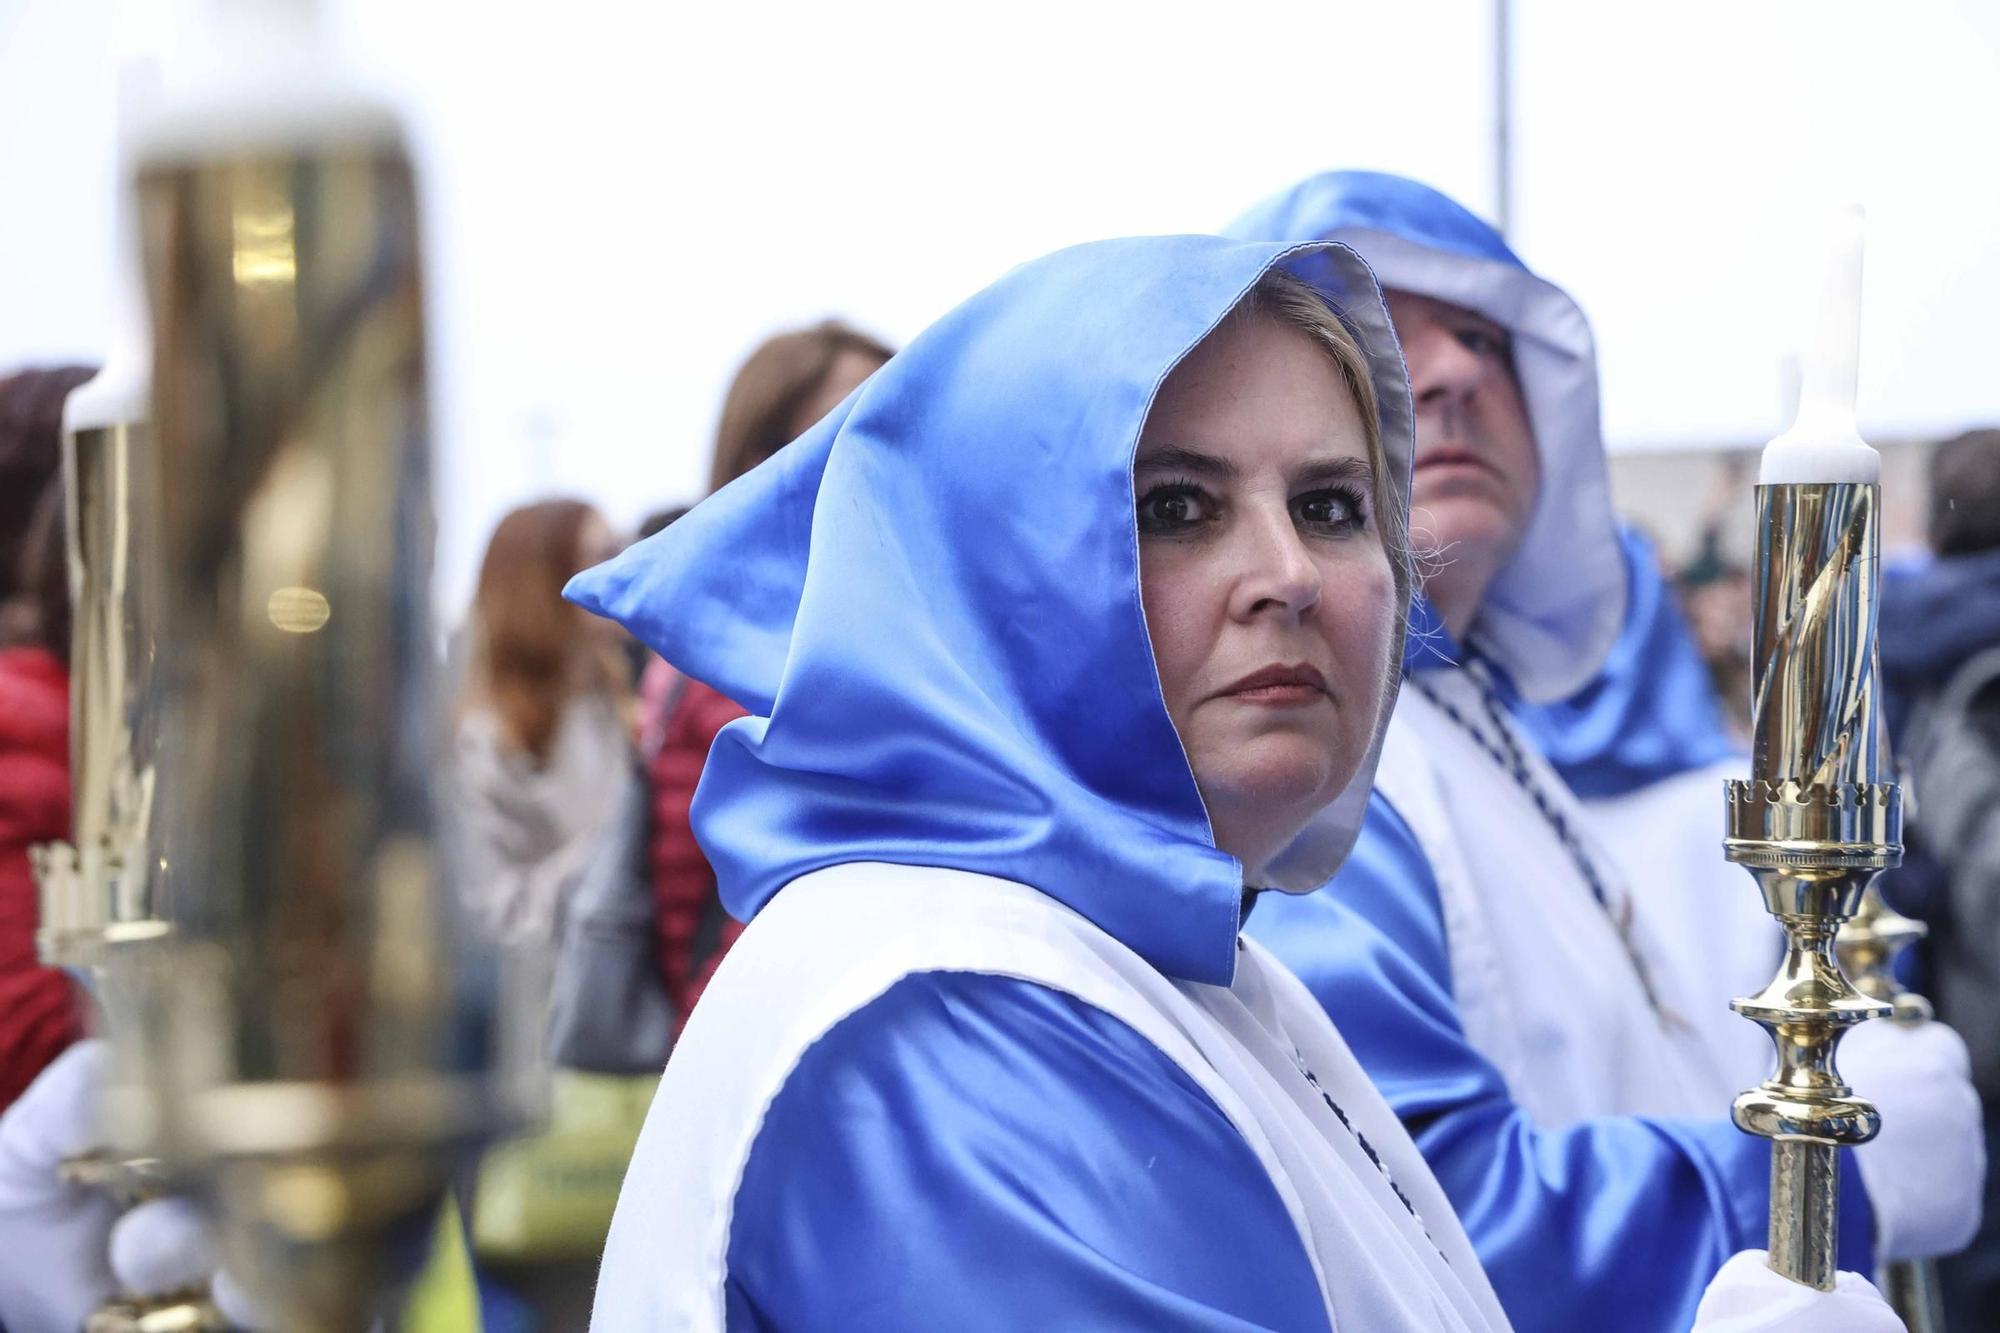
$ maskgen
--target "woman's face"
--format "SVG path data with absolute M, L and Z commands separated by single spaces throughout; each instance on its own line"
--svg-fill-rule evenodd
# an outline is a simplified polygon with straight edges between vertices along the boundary
M 1395 583 L 1372 508 L 1376 479 L 1359 410 L 1330 357 L 1305 334 L 1262 315 L 1230 320 L 1186 357 L 1163 384 L 1143 430 L 1134 467 L 1143 605 L 1165 699 L 1211 818 L 1216 844 L 1255 874 L 1354 776 L 1368 748 L 1390 678 L 1389 654 L 1398 607 Z

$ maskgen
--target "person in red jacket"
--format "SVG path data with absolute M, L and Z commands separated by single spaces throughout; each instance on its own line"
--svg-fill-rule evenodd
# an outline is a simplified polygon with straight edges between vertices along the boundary
M 28 848 L 71 836 L 68 686 L 69 610 L 63 548 L 62 500 L 58 472 L 62 404 L 68 393 L 95 372 L 85 368 L 25 372 L 0 380 L 0 560 L 0 760 L 0 1110 L 12 1103 L 42 1070 L 83 1033 L 83 1006 L 75 984 L 63 971 L 40 965 L 35 944 L 39 898 Z
M 716 733 L 746 711 L 710 687 L 682 677 L 655 657 L 641 684 L 642 740 L 652 804 L 647 864 L 657 908 L 660 961 L 667 992 L 682 1023 L 743 924 L 728 917 L 718 900 L 714 874 L 693 837 L 688 808 Z M 759 346 L 740 368 L 725 399 L 711 470 L 710 490 L 718 489 L 758 465 L 815 423 L 893 355 L 889 347 L 831 319 L 807 329 L 776 335 Z

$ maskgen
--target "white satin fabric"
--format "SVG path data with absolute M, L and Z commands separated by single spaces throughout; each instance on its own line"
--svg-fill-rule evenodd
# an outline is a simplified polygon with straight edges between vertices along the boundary
M 1763 1029 L 1731 1010 L 1729 1001 L 1757 993 L 1773 979 L 1783 952 L 1783 935 L 1747 870 L 1723 859 L 1725 780 L 1748 777 L 1747 758 L 1733 758 L 1655 782 L 1628 795 L 1582 801 L 1593 831 L 1633 887 L 1636 915 L 1670 957 L 1688 988 L 1682 1011 L 1726 1069 L 1739 1091 L 1765 1079 L 1775 1066 L 1773 1045 Z
M 965 970 L 1026 980 L 1064 992 L 1123 1021 L 1170 1058 L 1211 1097 L 1268 1171 L 1315 1269 L 1334 1328 L 1499 1333 L 1509 1327 L 1455 1214 L 1411 1140 L 1305 987 L 1253 942 L 1245 943 L 1231 988 L 1172 981 L 1076 913 L 1027 886 L 955 870 L 851 863 L 811 874 L 789 884 L 758 917 L 719 969 L 675 1051 L 630 1165 L 603 1261 L 592 1327 L 626 1332 L 723 1329 L 731 1210 L 760 1122 L 805 1050 L 823 1033 L 912 973 Z M 1348 1114 L 1354 1130 L 1343 1127 L 1299 1067 L 1301 1059 Z M 1366 1136 L 1381 1158 L 1381 1169 L 1368 1159 L 1354 1131 Z M 1392 1193 L 1391 1180 L 1406 1193 L 1416 1216 Z
M 1531 774 L 1595 860 L 1608 899 L 1602 905 L 1528 792 L 1454 720 L 1415 687 L 1404 689 L 1384 749 L 1377 787 L 1408 823 L 1434 871 L 1447 935 L 1453 991 L 1468 1038 L 1500 1070 L 1514 1096 L 1539 1128 L 1563 1128 L 1587 1117 L 1626 1114 L 1724 1115 L 1739 1087 L 1727 1060 L 1702 1035 L 1716 1025 L 1692 1016 L 1700 998 L 1635 902 L 1615 859 L 1597 842 L 1575 797 L 1522 737 L 1516 740 Z M 1463 668 L 1425 672 L 1424 683 L 1498 744 L 1477 684 Z

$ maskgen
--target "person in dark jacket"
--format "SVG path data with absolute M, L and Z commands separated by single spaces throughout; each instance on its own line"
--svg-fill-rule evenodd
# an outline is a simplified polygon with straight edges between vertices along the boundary
M 1984 1103 L 1989 1160 L 2000 1148 L 2000 429 L 1969 432 L 1940 445 L 1932 459 L 1929 535 L 1934 561 L 1885 574 L 1880 623 L 1881 662 L 1893 741 L 1907 778 L 1906 865 L 1884 877 L 1884 893 L 1902 910 L 1925 919 L 1932 927 L 1924 976 L 1917 979 L 1944 1018 L 1964 1034 L 1971 1054 L 1974 1084 Z M 1949 1325 L 1955 1328 L 1986 1328 L 2000 1307 L 2000 1185 L 1988 1176 L 1983 1227 L 1968 1250 L 1941 1263 Z
M 35 597 L 22 585 L 27 572 L 26 543 L 38 508 L 51 485 L 59 485 L 62 412 L 67 396 L 96 373 L 91 366 L 70 366 L 44 369 L 29 369 L 0 377 L 0 648 L 41 640 Z

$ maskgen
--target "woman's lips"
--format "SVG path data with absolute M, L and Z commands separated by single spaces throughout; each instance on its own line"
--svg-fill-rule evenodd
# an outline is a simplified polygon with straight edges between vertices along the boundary
M 1276 706 L 1296 706 L 1329 697 L 1322 673 L 1308 664 L 1273 665 L 1247 675 L 1220 692 L 1223 696 L 1248 702 Z

